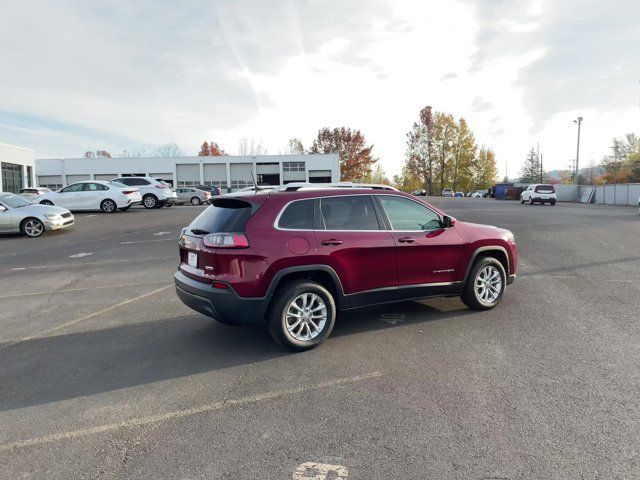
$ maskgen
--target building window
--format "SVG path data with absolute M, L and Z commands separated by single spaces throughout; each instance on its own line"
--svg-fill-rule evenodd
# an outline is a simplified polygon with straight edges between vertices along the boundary
M 23 188 L 23 170 L 22 165 L 3 162 L 0 165 L 0 175 L 2 178 L 2 191 L 6 192 L 17 193 Z
M 283 172 L 304 172 L 305 170 L 305 162 L 283 162 Z
M 227 182 L 225 181 L 206 181 L 205 180 L 204 185 L 208 186 L 212 186 L 217 187 L 221 189 L 227 189 Z
M 245 180 L 232 180 L 231 183 L 231 189 L 235 190 L 236 189 L 240 189 L 245 188 L 251 186 L 253 186 L 253 183 Z
M 33 175 L 32 168 L 31 166 L 27 166 L 27 187 L 33 187 Z
M 182 187 L 193 186 L 199 185 L 201 183 L 198 181 L 178 181 L 177 184 L 178 187 Z

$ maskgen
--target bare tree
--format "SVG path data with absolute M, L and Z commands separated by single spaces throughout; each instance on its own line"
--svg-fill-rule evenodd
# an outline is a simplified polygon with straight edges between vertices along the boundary
M 176 143 L 167 143 L 162 145 L 158 148 L 156 156 L 161 157 L 178 157 L 183 156 L 183 152 Z
M 264 155 L 267 154 L 267 151 L 262 144 L 262 143 L 251 138 L 244 137 L 240 139 L 238 147 L 238 154 L 242 156 Z
M 305 154 L 305 150 L 302 142 L 299 138 L 295 137 L 290 139 L 287 145 L 284 150 L 284 154 L 293 155 L 301 155 Z

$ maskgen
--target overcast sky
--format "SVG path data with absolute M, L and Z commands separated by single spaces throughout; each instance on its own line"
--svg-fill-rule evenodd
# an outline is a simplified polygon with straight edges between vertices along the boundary
M 388 175 L 399 173 L 404 158 L 406 133 L 425 104 L 467 119 L 479 142 L 494 147 L 502 174 L 516 175 L 529 147 L 539 144 L 548 168 L 566 168 L 575 154 L 577 128 L 572 119 L 584 116 L 581 150 L 581 166 L 610 153 L 611 138 L 629 131 L 640 133 L 640 3 L 636 0 L 476 0 L 445 1 L 425 0 L 239 0 L 179 2 L 159 1 L 3 1 L 0 18 L 0 142 L 34 148 L 38 158 L 79 156 L 86 150 L 106 149 L 113 154 L 144 149 L 150 155 L 161 143 L 176 142 L 186 154 L 196 154 L 203 140 L 215 140 L 229 153 L 236 153 L 241 136 L 259 139 L 270 153 L 279 154 L 290 137 L 300 137 L 307 147 L 320 127 L 348 126 L 363 131 Z

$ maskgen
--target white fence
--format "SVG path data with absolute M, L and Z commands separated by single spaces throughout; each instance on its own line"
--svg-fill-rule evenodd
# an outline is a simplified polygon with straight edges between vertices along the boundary
M 595 200 L 597 204 L 616 205 L 638 205 L 640 197 L 640 184 L 634 184 L 618 184 L 597 186 L 596 191 Z

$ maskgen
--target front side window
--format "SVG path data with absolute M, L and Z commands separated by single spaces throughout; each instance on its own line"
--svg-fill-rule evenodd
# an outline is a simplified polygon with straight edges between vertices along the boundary
M 314 211 L 314 199 L 310 199 L 306 200 L 295 201 L 288 205 L 283 212 L 278 222 L 278 227 L 284 229 L 310 230 L 313 229 Z
M 419 231 L 432 230 L 441 228 L 440 217 L 434 212 L 425 206 L 411 200 L 399 196 L 381 195 L 376 198 L 378 198 L 391 224 L 393 230 L 404 231 Z
M 79 192 L 83 190 L 83 185 L 85 184 L 79 183 L 75 184 L 73 184 L 68 186 L 61 190 L 61 192 L 65 193 L 74 192 Z
M 369 195 L 360 195 L 358 196 L 344 196 L 325 198 L 320 198 L 321 224 L 321 228 L 328 230 L 341 230 L 345 231 L 356 230 L 381 230 L 372 200 Z

